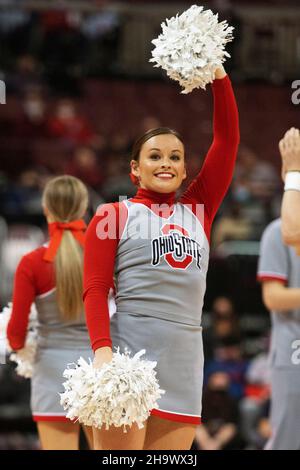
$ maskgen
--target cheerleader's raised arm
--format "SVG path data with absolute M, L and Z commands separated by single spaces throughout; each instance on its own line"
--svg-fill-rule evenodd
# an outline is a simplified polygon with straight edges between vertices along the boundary
M 204 219 L 206 237 L 209 239 L 210 230 L 214 217 L 228 189 L 232 179 L 236 158 L 239 141 L 239 128 L 238 111 L 230 79 L 222 67 L 216 71 L 216 78 L 212 84 L 212 88 L 214 99 L 214 112 L 213 141 L 204 161 L 202 168 L 197 176 L 182 196 L 180 202 L 194 206 L 196 204 L 204 204 L 205 221 Z

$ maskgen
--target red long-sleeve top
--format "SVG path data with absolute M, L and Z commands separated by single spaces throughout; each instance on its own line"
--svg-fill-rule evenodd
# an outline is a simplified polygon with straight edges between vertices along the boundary
M 23 256 L 17 268 L 14 279 L 13 300 L 13 308 L 12 313 L 7 330 L 7 338 L 12 349 L 17 350 L 23 348 L 26 340 L 28 322 L 31 306 L 34 301 L 36 296 L 41 295 L 55 288 L 55 276 L 53 263 L 46 262 L 43 258 L 46 250 L 46 246 L 43 246 Z
M 113 274 L 120 234 L 125 223 L 127 215 L 123 205 L 119 203 L 105 204 L 99 209 L 89 225 L 86 235 L 84 262 L 84 301 L 87 324 L 93 350 L 106 346 L 112 346 L 107 298 Z M 224 78 L 215 80 L 212 85 L 214 100 L 214 134 L 213 141 L 200 172 L 178 201 L 183 204 L 188 204 L 194 207 L 198 204 L 204 204 L 205 209 L 204 220 L 204 230 L 208 239 L 213 219 L 226 193 L 232 179 L 239 140 L 238 112 L 230 80 L 228 76 Z M 166 203 L 170 205 L 174 203 L 174 194 L 161 194 L 139 188 L 137 195 L 131 201 L 145 204 L 149 206 L 154 203 Z M 110 230 L 116 234 L 103 239 L 99 239 L 99 226 L 110 213 Z

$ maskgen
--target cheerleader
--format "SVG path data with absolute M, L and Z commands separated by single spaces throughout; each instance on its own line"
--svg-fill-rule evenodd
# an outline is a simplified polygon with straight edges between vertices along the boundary
M 87 360 L 91 355 L 87 330 L 83 314 L 82 291 L 82 249 L 84 242 L 86 225 L 82 219 L 88 206 L 88 196 L 87 189 L 81 181 L 71 176 L 61 176 L 53 179 L 46 185 L 42 199 L 43 209 L 48 223 L 50 242 L 23 256 L 19 264 L 14 278 L 13 309 L 7 332 L 8 341 L 13 351 L 24 347 L 31 304 L 35 302 L 38 314 L 38 345 L 31 385 L 31 408 L 34 421 L 36 421 L 42 449 L 47 450 L 77 450 L 79 442 L 79 424 L 70 421 L 61 407 L 59 393 L 63 392 L 63 372 L 68 363 L 73 363 L 81 356 Z M 84 428 L 90 447 L 92 446 L 92 434 L 90 428 Z
M 127 347 L 133 354 L 142 349 L 146 350 L 146 359 L 157 362 L 157 376 L 160 386 L 165 392 L 142 429 L 134 425 L 125 434 L 122 428 L 115 427 L 94 429 L 95 449 L 158 449 L 179 450 L 190 449 L 195 433 L 195 427 L 201 423 L 201 406 L 203 359 L 201 316 L 209 257 L 209 241 L 212 222 L 231 182 L 239 139 L 238 113 L 230 80 L 223 67 L 218 69 L 212 87 L 214 98 L 214 138 L 201 170 L 198 175 L 177 202 L 174 195 L 186 177 L 185 152 L 182 139 L 176 131 L 168 128 L 158 128 L 149 131 L 137 140 L 133 148 L 131 164 L 131 175 L 138 185 L 138 191 L 132 199 L 112 204 L 105 204 L 100 208 L 88 227 L 85 247 L 84 266 L 84 299 L 87 321 L 92 347 L 95 353 L 94 367 L 99 368 L 112 359 L 112 348 L 119 347 L 122 351 Z M 110 323 L 107 301 L 111 278 L 114 272 L 116 280 L 116 312 Z

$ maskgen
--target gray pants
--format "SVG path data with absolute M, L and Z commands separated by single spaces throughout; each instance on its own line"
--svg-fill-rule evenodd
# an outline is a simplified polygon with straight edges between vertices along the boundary
M 293 368 L 273 368 L 271 376 L 271 419 L 272 435 L 265 447 L 266 450 L 300 450 L 300 366 Z

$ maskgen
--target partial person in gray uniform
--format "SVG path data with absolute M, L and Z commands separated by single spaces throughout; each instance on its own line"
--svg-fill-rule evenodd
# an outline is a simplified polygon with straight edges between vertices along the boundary
M 82 293 L 82 247 L 84 242 L 86 225 L 82 218 L 86 211 L 88 203 L 87 189 L 81 181 L 71 176 L 61 176 L 52 180 L 46 185 L 43 196 L 43 208 L 47 218 L 50 238 L 50 242 L 22 257 L 15 274 L 13 300 L 13 309 L 7 333 L 9 343 L 14 350 L 23 349 L 26 339 L 28 320 L 31 304 L 35 302 L 38 315 L 38 345 L 31 383 L 31 408 L 34 421 L 36 421 L 42 448 L 46 450 L 77 450 L 79 442 L 79 424 L 71 422 L 60 404 L 60 395 L 64 390 L 63 385 L 64 379 L 62 375 L 68 364 L 76 362 L 81 356 L 87 360 L 92 354 L 83 312 Z M 85 427 L 85 432 L 91 448 L 92 445 L 92 434 L 90 428 Z
M 295 214 L 300 214 L 300 130 L 292 127 L 285 133 L 284 137 L 280 140 L 279 145 L 282 161 L 282 178 L 285 184 L 285 189 L 282 201 L 282 229 L 283 239 L 286 244 L 294 247 L 298 255 L 300 255 L 300 217 L 295 216 Z
M 265 448 L 271 450 L 300 450 L 300 444 L 300 259 L 294 248 L 286 246 L 282 240 L 281 225 L 281 219 L 271 222 L 264 232 L 261 243 L 261 250 L 258 271 L 258 278 L 262 283 L 263 299 L 266 306 L 271 312 L 272 323 L 270 357 L 271 373 L 271 419 L 272 435 Z

